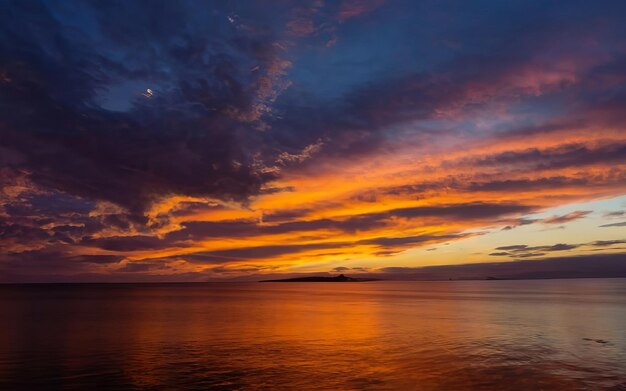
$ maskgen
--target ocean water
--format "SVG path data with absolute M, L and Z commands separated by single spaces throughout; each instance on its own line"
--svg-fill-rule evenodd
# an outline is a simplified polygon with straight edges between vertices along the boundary
M 26 389 L 213 390 L 626 390 L 626 279 L 586 279 L 578 280 L 406 282 L 329 283 L 226 283 L 184 284 L 0 285 L 0 390 Z

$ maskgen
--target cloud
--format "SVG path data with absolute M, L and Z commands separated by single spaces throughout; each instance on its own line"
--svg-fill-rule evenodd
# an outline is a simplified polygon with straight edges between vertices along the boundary
M 541 170 L 574 167 L 578 167 L 600 163 L 605 164 L 613 162 L 622 162 L 626 156 L 626 143 L 610 144 L 592 148 L 582 144 L 577 144 L 563 145 L 553 148 L 542 149 L 532 148 L 520 151 L 509 151 L 481 157 L 475 161 L 465 161 L 464 164 L 474 164 L 480 166 L 505 165 L 520 165 L 524 164 Z
M 469 190 L 476 191 L 524 191 L 549 188 L 553 188 L 575 186 L 580 186 L 588 183 L 588 179 L 580 178 L 571 178 L 559 176 L 557 177 L 548 177 L 536 179 L 527 179 L 529 178 L 510 180 L 499 180 L 484 182 L 473 183 L 469 186 Z
M 496 247 L 495 250 L 501 250 L 488 254 L 491 256 L 507 256 L 513 258 L 519 258 L 538 257 L 546 255 L 547 252 L 566 251 L 588 247 L 597 248 L 604 248 L 619 244 L 624 244 L 625 240 L 601 240 L 587 243 L 571 244 L 560 243 L 552 245 L 537 246 L 519 245 L 512 245 Z
M 510 230 L 514 228 L 519 226 L 530 225 L 542 220 L 540 219 L 536 219 L 521 218 L 513 220 L 511 225 L 508 225 L 502 228 L 502 230 Z
M 168 233 L 165 237 L 169 240 L 196 240 L 212 237 L 243 237 L 257 235 L 280 234 L 294 232 L 309 232 L 319 230 L 337 230 L 349 233 L 353 233 L 359 230 L 365 231 L 383 227 L 389 225 L 390 219 L 396 218 L 415 219 L 423 217 L 442 219 L 454 218 L 463 221 L 469 221 L 479 219 L 489 219 L 494 217 L 530 211 L 533 207 L 524 205 L 508 204 L 496 204 L 473 203 L 469 204 L 460 204 L 442 205 L 430 207 L 417 207 L 393 209 L 377 213 L 359 214 L 343 218 L 329 219 L 331 218 L 302 221 L 294 221 L 268 225 L 259 225 L 257 220 L 236 220 L 216 222 L 207 221 L 189 222 L 181 223 L 182 229 Z M 264 217 L 265 223 L 269 220 Z M 405 237 L 398 240 L 407 240 Z
M 541 219 L 526 216 L 570 204 L 626 194 L 625 86 L 624 3 L 611 1 L 599 7 L 584 3 L 559 4 L 492 1 L 486 4 L 359 0 L 332 2 L 233 2 L 211 3 L 152 1 L 86 3 L 76 7 L 36 0 L 0 3 L 0 246 L 3 271 L 45 276 L 80 275 L 87 279 L 144 278 L 174 274 L 197 281 L 214 276 L 277 272 L 269 264 L 288 270 L 310 262 L 331 271 L 334 263 L 366 259 L 369 265 L 381 265 L 407 249 L 484 234 L 513 235 L 516 227 L 539 223 L 563 226 L 567 236 L 568 222 L 591 223 L 587 209 Z M 586 245 L 529 246 L 493 250 L 494 256 L 537 258 L 558 251 L 616 250 L 610 245 Z M 451 261 L 443 250 L 413 262 Z M 611 212 L 606 218 L 620 218 L 619 212 Z M 618 221 L 601 227 L 623 227 Z M 51 262 L 35 259 L 37 253 Z
M 626 277 L 626 254 L 597 254 L 588 255 L 548 258 L 543 259 L 495 263 L 483 263 L 441 266 L 417 267 L 387 267 L 381 268 L 380 278 L 414 280 L 483 279 L 490 277 L 509 279 L 535 279 L 558 278 L 594 278 L 610 277 L 615 278 Z
M 376 245 L 379 249 L 376 254 L 383 256 L 388 256 L 419 245 L 444 242 L 450 240 L 456 240 L 465 238 L 476 235 L 464 233 L 454 233 L 456 234 L 434 235 L 421 235 L 401 237 L 381 237 L 363 240 L 356 242 L 356 244 Z
M 105 250 L 121 252 L 128 252 L 140 250 L 158 249 L 172 246 L 172 244 L 157 237 L 142 235 L 135 236 L 114 236 L 98 238 L 94 238 L 87 236 L 82 238 L 80 244 L 84 246 L 101 248 Z M 177 244 L 177 246 L 186 246 L 183 244 Z
M 343 21 L 347 20 L 351 18 L 357 17 L 370 12 L 382 6 L 385 2 L 385 0 L 346 0 L 341 3 L 340 10 L 337 16 L 339 20 Z
M 596 241 L 591 244 L 594 246 L 601 247 L 610 246 L 618 244 L 626 244 L 626 240 L 599 240 L 601 241 Z
M 624 222 L 613 223 L 601 225 L 598 227 L 606 227 L 604 228 L 613 227 L 625 227 L 626 225 L 626 221 Z
M 152 202 L 170 193 L 212 197 L 242 201 L 259 192 L 263 184 L 274 176 L 256 169 L 246 139 L 236 129 L 240 121 L 229 114 L 234 110 L 245 111 L 255 104 L 251 97 L 261 89 L 254 79 L 243 80 L 242 65 L 217 44 L 213 47 L 201 37 L 207 34 L 189 35 L 182 33 L 189 28 L 205 29 L 210 34 L 226 22 L 189 26 L 186 22 L 189 10 L 172 6 L 142 8 L 139 4 L 124 7 L 104 6 L 94 10 L 97 27 L 108 33 L 107 38 L 69 33 L 68 22 L 42 3 L 29 7 L 17 4 L 2 13 L 5 39 L 0 42 L 5 60 L 0 66 L 12 80 L 1 89 L 3 147 L 19 157 L 19 168 L 28 170 L 30 178 L 38 184 L 89 199 L 112 201 L 140 214 Z M 150 101 L 137 99 L 124 111 L 113 112 L 97 106 L 98 95 L 120 79 L 138 82 L 143 79 L 153 79 L 149 87 L 157 91 Z M 238 40 L 232 49 L 252 63 L 271 64 L 275 58 L 270 45 L 248 35 L 232 32 L 232 39 Z M 43 42 L 35 28 L 23 28 L 28 18 L 37 18 L 41 27 L 50 31 L 57 43 Z M 136 42 L 147 39 L 158 43 L 154 57 L 146 58 L 149 54 L 136 48 Z M 134 53 L 137 63 L 114 62 L 113 57 L 105 57 L 109 52 Z M 208 63 L 197 57 L 198 52 L 214 53 L 219 60 Z M 142 24 L 137 15 L 150 15 L 152 23 Z M 169 78 L 159 66 L 178 71 Z M 53 59 L 64 56 L 63 67 Z M 125 90 L 124 94 L 131 97 L 137 91 Z M 248 46 L 257 44 L 256 51 L 250 51 Z
M 74 254 L 61 247 L 25 251 L 17 253 L 7 253 L 0 255 L 0 282 L 9 282 L 20 281 L 27 282 L 48 281 L 57 276 L 64 281 L 72 281 L 74 276 L 83 273 L 93 272 L 95 270 L 104 270 L 111 265 L 116 265 L 123 260 L 124 256 L 105 254 Z
M 357 273 L 366 273 L 370 271 L 370 268 L 362 267 L 346 267 L 340 266 L 332 269 L 331 272 L 336 273 L 342 273 L 346 272 Z
M 179 255 L 178 257 L 192 263 L 205 264 L 221 264 L 236 261 L 270 260 L 281 257 L 297 256 L 302 253 L 329 249 L 336 250 L 346 249 L 356 246 L 369 246 L 375 250 L 376 254 L 387 256 L 421 244 L 433 243 L 466 238 L 471 234 L 457 234 L 431 235 L 420 235 L 404 237 L 379 237 L 368 239 L 297 244 L 263 245 L 265 246 L 242 247 L 223 250 L 193 252 Z M 339 252 L 326 255 L 340 255 L 343 253 Z M 172 258 L 168 256 L 164 258 Z
M 533 224 L 537 223 L 550 224 L 563 224 L 580 219 L 584 218 L 593 211 L 576 211 L 563 215 L 554 215 L 554 216 L 542 219 L 534 219 L 522 218 L 511 221 L 513 223 L 502 228 L 502 230 L 510 230 L 516 227 L 520 226 Z
M 149 262 L 130 262 L 125 265 L 117 270 L 118 272 L 127 273 L 141 273 L 167 270 L 166 268 L 164 269 L 163 265 L 159 263 Z
M 546 224 L 562 224 L 566 223 L 586 217 L 592 211 L 575 211 L 565 215 L 559 216 L 553 216 L 549 218 L 543 219 L 542 222 Z
M 626 215 L 626 211 L 615 211 L 611 212 L 608 212 L 603 215 L 606 218 L 618 218 L 623 216 Z
M 316 143 L 308 145 L 299 153 L 294 153 L 282 152 L 278 157 L 276 161 L 278 164 L 285 165 L 296 163 L 301 163 L 310 158 L 315 154 L 320 151 L 324 144 L 323 140 L 318 140 Z
M 266 273 L 271 271 L 275 269 L 275 266 L 269 265 L 243 265 L 239 266 L 222 266 L 214 267 L 210 269 L 211 272 L 219 275 L 234 276 L 240 275 L 247 276 L 253 274 L 265 272 Z
M 280 256 L 291 254 L 297 254 L 305 251 L 341 248 L 351 244 L 343 242 L 331 242 L 329 243 L 299 244 L 289 245 L 274 245 L 247 247 L 223 250 L 198 252 L 182 256 L 180 256 L 189 262 L 202 264 L 219 263 L 226 263 L 230 261 L 243 260 L 250 260 L 269 259 Z
M 470 203 L 466 204 L 461 204 L 443 205 L 432 207 L 416 207 L 396 209 L 389 212 L 391 215 L 399 217 L 412 218 L 428 216 L 445 216 L 448 218 L 471 219 L 475 219 L 495 217 L 504 215 L 528 212 L 534 208 L 531 206 L 512 203 L 495 203 L 491 204 L 487 203 Z

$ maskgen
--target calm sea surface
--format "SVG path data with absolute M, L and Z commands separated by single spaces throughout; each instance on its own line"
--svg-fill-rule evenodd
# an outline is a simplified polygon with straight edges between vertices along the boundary
M 10 285 L 0 286 L 0 390 L 23 389 L 127 389 L 174 390 L 179 389 L 256 390 L 626 390 L 626 279 L 590 279 L 582 280 L 325 283 L 222 283 L 208 284 Z

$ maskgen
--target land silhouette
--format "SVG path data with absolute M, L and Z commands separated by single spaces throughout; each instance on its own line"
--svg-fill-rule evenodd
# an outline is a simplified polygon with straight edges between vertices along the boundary
M 263 280 L 259 282 L 361 282 L 374 281 L 378 281 L 381 279 L 367 278 L 356 278 L 345 276 L 344 274 L 340 274 L 340 275 L 332 277 L 315 276 L 283 279 Z

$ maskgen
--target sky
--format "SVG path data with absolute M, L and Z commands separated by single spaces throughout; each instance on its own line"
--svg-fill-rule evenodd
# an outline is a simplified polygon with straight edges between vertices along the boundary
M 0 5 L 0 282 L 88 282 L 205 281 L 316 274 L 374 275 L 401 278 L 555 277 L 626 276 L 626 1 L 510 1 L 386 0 L 63 1 L 1 0 Z

